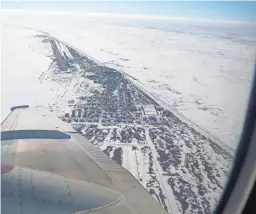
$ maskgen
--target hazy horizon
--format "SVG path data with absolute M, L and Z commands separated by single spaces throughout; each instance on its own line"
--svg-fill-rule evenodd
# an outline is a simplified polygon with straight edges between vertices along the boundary
M 75 2 L 62 0 L 48 1 L 40 1 L 35 0 L 31 1 L 2 1 L 2 9 L 12 9 L 52 11 L 62 11 L 77 12 L 98 13 L 123 14 L 129 15 L 128 14 L 148 16 L 173 17 L 191 19 L 196 19 L 220 21 L 235 22 L 254 23 L 256 20 L 256 15 L 253 13 L 256 9 L 256 2 L 212 2 L 208 1 L 194 2 L 191 1 L 187 2 L 182 1 L 178 2 L 168 1 L 163 2 L 163 1 L 158 2 L 152 1 L 76 1 Z

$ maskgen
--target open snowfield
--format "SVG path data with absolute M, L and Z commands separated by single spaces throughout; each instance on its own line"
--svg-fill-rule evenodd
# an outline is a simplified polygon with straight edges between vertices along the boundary
M 48 69 L 50 62 L 49 58 L 47 58 L 47 50 L 44 50 L 36 40 L 36 32 L 18 27 L 3 26 L 1 35 L 2 39 L 1 60 L 2 60 L 1 77 L 1 116 L 2 120 L 6 117 L 9 112 L 11 106 L 26 104 L 33 105 L 48 105 L 49 101 L 54 94 L 42 86 L 44 85 L 39 84 L 38 79 L 42 72 Z M 40 52 L 33 50 L 40 48 Z
M 240 132 L 248 97 L 252 75 L 255 44 L 253 33 L 253 26 L 240 24 L 203 22 L 186 20 L 160 20 L 147 17 L 141 17 L 94 15 L 68 14 L 48 12 L 28 12 L 3 10 L 0 15 L 3 25 L 1 34 L 2 38 L 2 115 L 3 119 L 8 113 L 8 108 L 13 105 L 20 104 L 45 104 L 54 96 L 35 81 L 40 74 L 48 68 L 49 64 L 47 53 L 43 49 L 41 54 L 33 53 L 33 32 L 29 28 L 47 32 L 75 47 L 98 60 L 129 74 L 134 80 L 164 104 L 181 113 L 196 124 L 220 139 L 235 149 Z

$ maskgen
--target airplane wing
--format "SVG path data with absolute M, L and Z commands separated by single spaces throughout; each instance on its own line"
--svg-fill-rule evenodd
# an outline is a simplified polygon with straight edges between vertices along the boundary
M 117 214 L 166 214 L 165 211 L 129 172 L 116 163 L 101 151 L 90 143 L 81 135 L 74 130 L 70 126 L 53 115 L 50 111 L 43 107 L 15 106 L 9 115 L 3 122 L 1 126 L 1 203 L 1 214 L 64 214 L 68 213 Z

